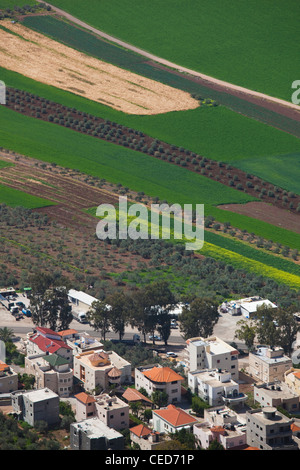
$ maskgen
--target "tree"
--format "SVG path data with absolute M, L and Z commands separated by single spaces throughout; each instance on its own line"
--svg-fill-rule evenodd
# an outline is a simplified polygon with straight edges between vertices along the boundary
M 164 391 L 157 390 L 153 392 L 151 398 L 153 403 L 159 408 L 167 405 L 168 401 L 168 394 Z
M 261 343 L 269 345 L 272 348 L 279 345 L 279 331 L 276 326 L 275 321 L 275 310 L 271 307 L 265 306 L 267 305 L 263 305 L 257 309 L 256 316 L 256 321 L 257 325 L 256 329 L 258 341 Z
M 197 396 L 193 396 L 192 399 L 192 403 L 191 407 L 194 412 L 198 415 L 202 417 L 204 416 L 204 409 L 210 408 L 209 407 L 209 405 L 199 397 Z
M 7 327 L 4 327 L 0 329 L 0 340 L 1 340 L 5 343 L 11 341 L 14 337 L 14 331 L 11 329 Z
M 225 450 L 222 444 L 216 439 L 215 439 L 213 440 L 212 440 L 207 449 L 208 450 Z
M 275 315 L 275 319 L 279 337 L 279 344 L 284 350 L 286 354 L 290 356 L 292 352 L 292 348 L 293 344 L 297 337 L 297 334 L 300 330 L 300 325 L 296 321 L 294 317 L 294 313 L 296 313 L 296 309 L 294 306 L 290 306 L 290 307 L 282 309 L 280 307 L 277 311 Z
M 131 299 L 126 295 L 122 292 L 116 292 L 108 297 L 107 300 L 108 304 L 111 306 L 110 315 L 110 323 L 112 328 L 115 333 L 119 333 L 119 338 L 121 341 L 125 333 L 125 327 L 127 323 L 129 318 L 130 308 L 132 305 Z
M 239 327 L 235 332 L 235 338 L 240 339 L 238 340 L 244 341 L 249 351 L 253 348 L 254 341 L 256 334 L 256 323 L 250 320 L 251 321 L 244 320 L 240 320 L 236 323 Z
M 69 281 L 62 277 L 43 273 L 38 273 L 30 278 L 31 291 L 30 298 L 30 307 L 32 314 L 32 320 L 34 324 L 41 326 L 49 326 L 52 330 L 61 329 L 67 329 L 72 320 L 71 306 L 68 299 Z
M 180 328 L 186 340 L 191 337 L 200 336 L 205 338 L 209 336 L 213 333 L 213 329 L 219 318 L 218 309 L 218 302 L 211 298 L 204 297 L 202 298 L 195 298 L 189 306 L 184 307 L 181 314 L 178 319 L 180 323 Z
M 101 332 L 101 335 L 105 342 L 106 333 L 108 333 L 111 325 L 110 320 L 110 313 L 111 307 L 104 301 L 97 300 L 93 302 L 91 307 L 87 313 L 87 319 L 95 330 Z

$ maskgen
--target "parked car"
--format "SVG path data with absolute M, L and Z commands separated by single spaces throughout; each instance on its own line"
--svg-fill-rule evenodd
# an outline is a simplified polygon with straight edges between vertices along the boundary
M 27 317 L 31 317 L 31 313 L 30 309 L 23 308 L 22 311 L 23 314 Z
M 159 341 L 161 340 L 161 337 L 157 335 L 149 335 L 148 339 L 150 340 L 154 340 L 152 339 Z
M 25 308 L 25 304 L 23 302 L 19 301 L 17 303 L 16 301 L 16 306 L 20 307 L 19 308 L 19 309 L 23 310 L 21 309 Z
M 168 357 L 177 357 L 178 355 L 174 352 L 167 352 L 166 355 Z

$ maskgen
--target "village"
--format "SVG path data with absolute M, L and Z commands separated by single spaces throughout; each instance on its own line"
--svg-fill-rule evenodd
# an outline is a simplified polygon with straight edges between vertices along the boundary
M 148 338 L 144 346 L 138 330 L 127 328 L 122 343 L 128 348 L 146 347 L 153 362 L 134 365 L 111 348 L 118 340 L 112 335 L 104 342 L 88 323 L 85 316 L 96 298 L 71 288 L 68 292 L 73 318 L 69 329 L 58 331 L 32 324 L 30 308 L 30 289 L 17 293 L 13 288 L 1 289 L 0 305 L 1 329 L 14 330 L 14 342 L 19 352 L 25 356 L 23 367 L 6 363 L 5 348 L 0 349 L 0 412 L 32 427 L 44 425 L 48 429 L 56 429 L 61 421 L 61 402 L 72 409 L 73 417 L 70 421 L 64 448 L 72 450 L 114 450 L 137 449 L 147 451 L 168 450 L 175 439 L 177 450 L 182 442 L 193 442 L 192 450 L 219 448 L 228 450 L 298 450 L 300 445 L 300 370 L 296 368 L 296 345 L 292 357 L 287 356 L 282 348 L 259 344 L 249 351 L 242 344 L 234 342 L 237 323 L 241 318 L 250 320 L 259 306 L 264 305 L 276 309 L 276 305 L 265 299 L 254 297 L 219 305 L 220 318 L 211 337 L 192 337 L 185 340 L 180 333 L 180 305 L 172 311 L 171 332 L 167 347 L 158 336 Z M 28 390 L 19 380 L 25 375 L 32 378 L 32 385 Z

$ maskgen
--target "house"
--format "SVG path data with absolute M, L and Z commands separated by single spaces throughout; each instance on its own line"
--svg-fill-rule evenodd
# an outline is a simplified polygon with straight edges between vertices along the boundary
M 246 423 L 245 419 L 233 410 L 223 405 L 224 406 L 215 407 L 204 410 L 204 420 L 194 425 L 193 430 L 196 440 L 202 449 L 207 449 L 212 441 L 216 440 L 223 446 L 225 450 L 233 450 L 247 448 L 246 429 Z
M 67 330 L 65 331 L 59 332 L 63 340 L 67 345 L 68 347 L 72 349 L 73 355 L 77 355 L 86 352 L 90 351 L 103 350 L 103 344 L 85 332 L 79 333 L 75 330 Z M 71 334 L 67 333 L 71 331 Z
M 16 390 L 18 390 L 18 374 L 12 370 L 10 366 L 5 363 L 1 361 L 0 362 L 0 394 L 4 394 L 12 392 Z
M 76 401 L 76 417 L 77 421 L 94 417 L 98 418 L 108 426 L 118 430 L 124 429 L 129 427 L 129 405 L 117 397 L 106 394 L 102 394 L 95 396 L 82 392 L 75 395 Z
M 68 360 L 54 353 L 50 355 L 40 354 L 32 355 L 25 357 L 25 372 L 29 375 L 33 375 L 35 378 L 35 382 L 34 386 L 37 390 L 46 387 L 56 393 L 61 397 L 69 397 L 73 389 L 73 370 L 70 368 Z
M 233 380 L 238 380 L 239 373 L 238 370 L 238 351 L 227 343 L 216 336 L 213 336 L 205 339 L 200 337 L 191 338 L 186 341 L 187 345 L 185 351 L 185 361 L 187 369 L 191 372 L 204 369 L 223 369 L 229 371 Z
M 219 369 L 202 369 L 204 370 L 189 372 L 188 375 L 188 384 L 194 394 L 195 392 L 199 397 L 205 401 L 211 406 L 217 406 L 226 403 L 232 406 L 241 405 L 247 400 L 247 396 L 239 392 L 239 387 L 238 383 L 232 380 L 230 372 Z
M 153 429 L 160 433 L 174 433 L 181 430 L 181 429 L 185 429 L 191 432 L 193 428 L 194 424 L 198 423 L 198 420 L 180 408 L 175 407 L 173 404 L 169 404 L 166 408 L 162 408 L 158 410 L 153 410 Z
M 249 364 L 248 368 L 249 374 L 263 382 L 267 382 L 284 381 L 285 374 L 292 366 L 292 361 L 290 357 L 285 356 L 282 348 L 278 348 L 258 347 L 256 350 L 249 353 Z
M 287 384 L 283 382 L 278 381 L 276 382 L 254 384 L 254 400 L 259 403 L 262 407 L 267 406 L 276 407 L 280 406 L 288 412 L 291 413 L 299 411 L 299 402 L 300 398 L 298 394 L 290 388 L 289 388 Z
M 154 406 L 152 401 L 150 399 L 134 388 L 132 388 L 128 387 L 125 391 L 122 396 L 122 399 L 129 404 L 133 403 L 140 402 L 143 406 L 152 408 Z
M 57 424 L 60 420 L 59 415 L 59 396 L 48 388 L 24 392 L 14 392 L 12 395 L 12 402 L 13 412 L 18 415 L 19 419 L 24 420 L 33 427 L 37 421 L 44 421 L 49 425 Z
M 300 396 L 300 370 L 292 367 L 286 371 L 284 375 L 284 380 L 288 387 L 292 390 L 299 396 Z
M 68 360 L 72 367 L 73 357 L 72 350 L 65 342 L 61 340 L 61 336 L 56 332 L 48 328 L 37 327 L 33 332 L 27 335 L 27 340 L 26 349 L 27 355 L 46 354 L 51 354 L 55 353 L 60 356 Z
M 98 388 L 103 390 L 108 388 L 111 384 L 117 386 L 126 383 L 131 383 L 131 364 L 113 351 L 94 350 L 92 351 L 84 352 L 74 356 L 74 376 L 80 381 L 85 391 L 92 392 Z
M 131 428 L 130 429 L 130 438 L 133 443 L 138 444 L 141 450 L 154 450 L 161 441 L 159 433 L 155 432 L 143 424 L 140 424 Z
M 185 379 L 170 368 L 168 367 L 155 366 L 151 366 L 141 367 L 135 369 L 135 386 L 137 389 L 141 388 L 145 389 L 150 397 L 154 392 L 159 391 L 167 393 L 168 397 L 168 403 L 173 403 L 181 401 L 181 382 Z
M 246 412 L 246 422 L 247 444 L 262 450 L 298 450 L 298 445 L 293 439 L 293 432 L 291 427 L 294 422 L 293 419 L 288 418 L 273 407 L 265 407 L 260 409 L 250 410 Z
M 108 426 L 117 430 L 125 429 L 129 428 L 129 405 L 116 396 L 111 396 L 107 394 L 102 394 L 96 397 L 96 409 L 97 417 L 102 421 Z
M 116 451 L 124 449 L 124 436 L 115 430 L 109 427 L 102 421 L 98 418 L 93 418 L 70 424 L 70 442 L 71 450 L 111 450 Z

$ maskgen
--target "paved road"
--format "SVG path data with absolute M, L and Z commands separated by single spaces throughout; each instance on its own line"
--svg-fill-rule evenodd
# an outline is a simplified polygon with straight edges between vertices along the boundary
M 112 36 L 98 29 L 93 27 L 70 14 L 54 6 L 50 3 L 43 2 L 42 0 L 37 1 L 45 3 L 50 6 L 55 12 L 81 27 L 86 29 L 101 37 L 132 51 L 153 61 L 174 69 L 183 73 L 187 73 L 193 76 L 198 77 L 209 82 L 213 83 L 222 87 L 224 92 L 225 92 L 231 89 L 242 93 L 246 95 L 256 97 L 266 101 L 276 103 L 284 108 L 290 108 L 299 111 L 299 106 L 287 101 L 283 100 L 236 85 L 206 75 L 191 69 L 184 67 L 162 58 Z M 262 102 L 260 106 L 264 106 Z

